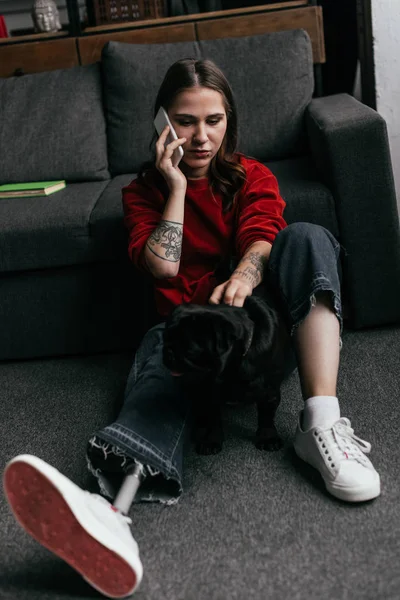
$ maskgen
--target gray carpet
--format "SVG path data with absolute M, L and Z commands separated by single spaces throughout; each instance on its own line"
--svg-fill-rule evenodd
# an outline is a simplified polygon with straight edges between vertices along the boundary
M 229 410 L 226 415 L 227 441 L 222 454 L 212 457 L 200 457 L 189 451 L 186 460 L 184 493 L 179 503 L 172 507 L 150 504 L 137 505 L 132 509 L 133 531 L 140 548 L 145 573 L 141 587 L 135 596 L 139 600 L 362 600 L 398 600 L 400 596 L 400 455 L 398 442 L 400 386 L 400 327 L 361 332 L 345 332 L 341 359 L 339 394 L 343 415 L 351 419 L 358 435 L 372 443 L 372 459 L 382 478 L 382 495 L 377 500 L 359 505 L 348 505 L 328 496 L 317 473 L 294 456 L 291 444 L 301 400 L 297 372 L 285 382 L 277 425 L 285 440 L 285 448 L 275 454 L 255 450 L 251 440 L 255 425 L 254 407 Z M 132 356 L 125 354 L 19 362 L 0 363 L 1 419 L 1 465 L 18 453 L 33 453 L 50 462 L 80 485 L 92 488 L 94 482 L 86 470 L 84 455 L 86 440 L 96 428 L 111 421 L 118 408 Z M 71 569 L 26 535 L 13 519 L 2 493 L 0 500 L 1 562 L 0 595 L 1 600 L 79 600 L 101 597 Z

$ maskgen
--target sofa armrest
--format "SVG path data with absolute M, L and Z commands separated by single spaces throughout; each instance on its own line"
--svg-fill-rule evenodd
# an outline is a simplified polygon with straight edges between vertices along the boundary
M 308 135 L 312 153 L 321 176 L 333 193 L 340 232 L 340 243 L 344 248 L 343 273 L 350 327 L 359 328 L 400 322 L 400 244 L 399 221 L 386 123 L 378 113 L 346 93 L 314 99 L 310 103 L 306 115 Z

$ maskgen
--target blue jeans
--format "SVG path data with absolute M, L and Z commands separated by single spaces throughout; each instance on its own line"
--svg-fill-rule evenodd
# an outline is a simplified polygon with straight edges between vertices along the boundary
M 143 465 L 144 480 L 135 501 L 159 501 L 167 503 L 175 503 L 182 492 L 182 472 L 184 449 L 190 415 L 190 399 L 185 397 L 180 378 L 175 377 L 164 367 L 162 357 L 162 335 L 164 324 L 160 323 L 148 331 L 136 353 L 126 386 L 123 406 L 115 422 L 96 432 L 89 441 L 87 452 L 88 467 L 97 478 L 102 492 L 112 498 L 116 493 L 125 473 L 136 463 Z M 311 308 L 317 293 L 327 290 L 332 296 L 332 307 L 340 323 L 340 331 L 342 331 L 342 313 L 340 291 L 340 245 L 331 233 L 320 226 L 307 223 L 296 223 L 288 226 L 278 234 L 273 244 L 266 276 L 281 308 L 290 333 L 305 319 Z

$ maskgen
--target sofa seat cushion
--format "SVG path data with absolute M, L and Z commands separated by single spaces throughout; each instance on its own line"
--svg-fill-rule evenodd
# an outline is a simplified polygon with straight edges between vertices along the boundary
M 96 255 L 99 260 L 114 260 L 123 254 L 128 255 L 127 251 L 128 245 L 128 234 L 123 221 L 122 194 L 122 188 L 130 183 L 136 176 L 136 174 L 127 174 L 114 177 L 108 184 L 100 196 L 90 216 L 90 234 L 96 249 Z
M 82 181 L 104 180 L 109 178 L 108 165 L 106 127 L 102 101 L 102 84 L 99 64 L 90 65 L 9 78 L 0 78 L 0 110 L 1 114 L 0 135 L 1 160 L 0 165 L 0 183 L 6 183 L 55 180 Z
M 281 194 L 287 204 L 285 210 L 284 216 L 288 224 L 300 221 L 318 224 L 329 230 L 335 237 L 339 238 L 339 228 L 335 208 L 335 202 L 331 192 L 320 180 L 316 170 L 310 158 L 306 157 L 276 161 L 266 163 L 277 178 Z
M 97 247 L 90 234 L 90 221 L 91 215 L 103 191 L 107 187 L 108 181 L 68 184 L 65 189 L 48 196 L 29 198 L 0 199 L 0 272 L 5 272 L 40 269 L 86 263 L 97 260 Z

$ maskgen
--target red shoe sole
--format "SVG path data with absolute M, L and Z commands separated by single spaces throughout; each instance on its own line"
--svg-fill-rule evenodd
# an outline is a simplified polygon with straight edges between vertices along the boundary
M 65 561 L 78 572 L 99 591 L 112 598 L 122 598 L 131 594 L 136 585 L 137 578 L 134 569 L 119 556 L 94 539 L 79 523 L 59 491 L 49 480 L 32 466 L 23 462 L 14 462 L 5 471 L 4 484 L 8 499 L 17 520 L 28 533 L 40 543 Z

